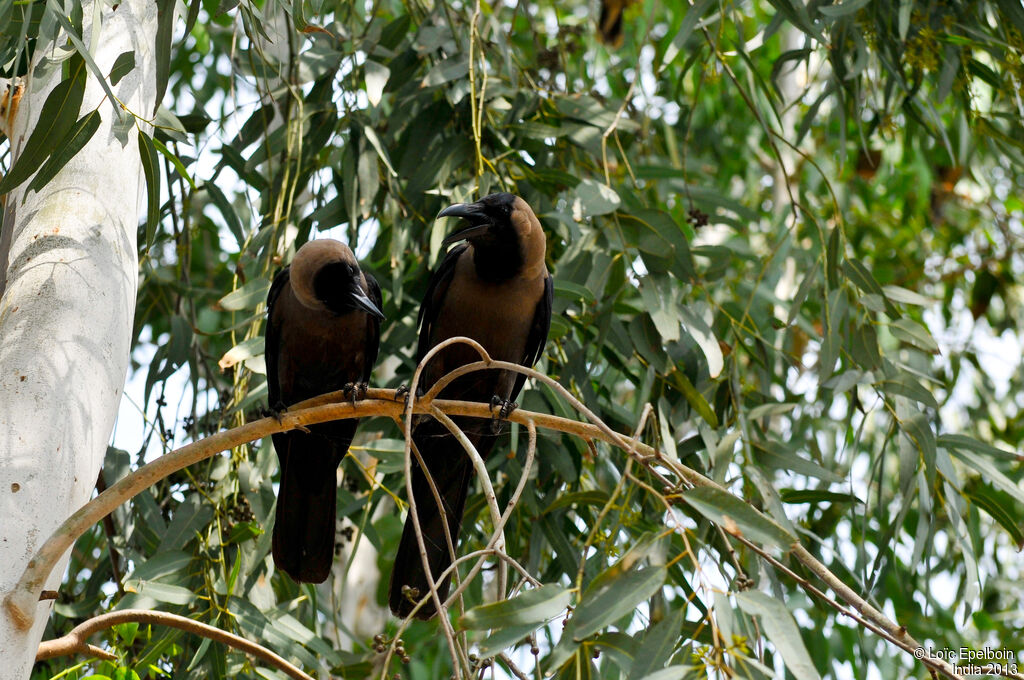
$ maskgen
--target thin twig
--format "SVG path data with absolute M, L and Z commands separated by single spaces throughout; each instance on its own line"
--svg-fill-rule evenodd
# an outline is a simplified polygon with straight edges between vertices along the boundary
M 111 566 L 111 577 L 117 587 L 118 594 L 123 596 L 124 592 L 122 582 L 122 575 L 120 567 L 120 556 L 114 544 L 114 538 L 116 534 L 116 529 L 114 525 L 112 515 L 110 514 L 104 517 L 102 522 L 107 541 L 108 553 Z M 104 475 L 102 468 L 98 474 L 96 485 L 97 493 L 102 493 L 107 487 Z
M 416 399 L 420 377 L 424 368 L 435 355 L 457 342 L 463 342 L 475 348 L 485 361 L 490 361 L 489 353 L 478 343 L 470 338 L 449 338 L 432 347 L 418 363 L 409 387 L 404 416 L 404 426 L 403 431 L 405 442 L 403 465 L 409 505 L 409 517 L 412 521 L 430 597 L 434 603 L 454 666 L 461 666 L 468 676 L 470 666 L 467 653 L 456 643 L 454 631 L 444 613 L 429 562 L 412 485 L 412 424 L 415 407 L 425 400 Z M 433 492 L 441 518 L 451 556 L 455 558 L 454 541 L 450 534 L 443 504 L 424 461 L 416 450 L 416 456 Z M 388 649 L 382 669 L 381 680 L 386 674 L 398 638 L 397 634 Z M 425 403 L 433 405 L 432 398 Z
M 503 652 L 497 655 L 500 660 L 504 663 L 510 672 L 520 680 L 530 680 L 526 673 L 519 669 L 513 661 Z
M 518 503 L 519 498 L 525 487 L 535 457 L 536 439 L 536 428 L 531 420 L 528 424 L 529 442 L 525 466 L 519 482 L 500 520 L 488 542 L 486 550 L 477 552 L 482 556 L 471 569 L 462 583 L 448 598 L 449 603 L 464 591 L 482 568 L 484 562 L 483 557 L 490 554 L 503 531 L 504 527 Z M 541 583 L 535 579 L 520 565 L 503 551 L 494 550 L 493 554 L 497 554 L 503 558 L 499 566 L 499 594 L 505 594 L 504 575 L 506 562 L 512 565 L 529 581 L 538 587 Z

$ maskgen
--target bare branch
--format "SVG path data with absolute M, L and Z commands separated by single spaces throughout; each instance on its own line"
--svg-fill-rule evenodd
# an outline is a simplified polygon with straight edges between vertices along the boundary
M 116 660 L 117 656 L 85 642 L 93 634 L 120 624 L 131 622 L 172 627 L 220 642 L 250 655 L 299 680 L 313 680 L 313 678 L 278 655 L 260 645 L 210 625 L 172 613 L 129 609 L 107 613 L 87 620 L 62 637 L 40 643 L 36 657 L 37 661 L 75 654 L 87 654 L 109 660 Z

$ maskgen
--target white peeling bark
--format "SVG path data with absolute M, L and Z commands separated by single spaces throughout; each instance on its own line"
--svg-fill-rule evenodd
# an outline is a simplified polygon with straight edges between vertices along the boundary
M 40 192 L 25 194 L 28 181 L 5 197 L 0 254 L 0 569 L 0 595 L 7 596 L 37 548 L 64 519 L 89 499 L 106 451 L 128 366 L 137 284 L 136 232 L 140 215 L 145 214 L 144 179 L 134 130 L 123 148 L 110 131 L 115 114 L 91 71 L 80 115 L 99 107 L 103 123 L 90 141 Z M 135 51 L 136 68 L 111 89 L 132 112 L 149 117 L 155 109 L 155 64 L 153 54 L 157 12 L 154 0 L 123 0 L 112 9 L 104 2 L 99 39 L 94 42 L 93 58 L 105 74 L 121 52 Z M 51 604 L 42 601 L 27 617 L 16 618 L 9 607 L 0 608 L 0 678 L 28 679 Z M 44 82 L 28 80 L 11 137 L 15 156 L 36 125 L 42 104 L 60 77 L 59 70 Z M 84 8 L 86 45 L 91 43 L 92 3 Z M 67 556 L 45 586 L 58 590 Z

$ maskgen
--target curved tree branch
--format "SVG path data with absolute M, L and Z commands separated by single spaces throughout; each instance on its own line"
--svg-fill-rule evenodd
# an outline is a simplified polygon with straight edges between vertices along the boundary
M 41 643 L 35 656 L 37 661 L 75 654 L 87 654 L 114 661 L 117 656 L 85 642 L 89 637 L 98 632 L 123 623 L 139 623 L 165 626 L 175 628 L 217 641 L 244 652 L 299 680 L 314 680 L 310 676 L 275 653 L 253 642 L 213 626 L 182 616 L 170 613 L 145 610 L 129 609 L 106 613 L 90 619 L 77 626 L 64 636 Z

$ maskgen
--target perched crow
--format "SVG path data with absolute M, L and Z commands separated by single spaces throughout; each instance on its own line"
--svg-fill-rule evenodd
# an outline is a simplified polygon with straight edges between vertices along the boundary
M 496 193 L 471 204 L 452 205 L 437 217 L 461 217 L 468 225 L 445 239 L 444 245 L 466 240 L 448 252 L 431 278 L 418 315 L 420 328 L 417 361 L 442 340 L 464 335 L 479 342 L 494 359 L 531 366 L 541 357 L 550 326 L 553 285 L 545 264 L 545 235 L 537 218 L 525 200 L 507 193 Z M 462 446 L 439 421 L 428 417 L 418 423 L 413 433 L 414 442 L 442 498 L 452 543 L 457 544 L 465 501 L 474 469 Z M 422 469 L 414 459 L 411 483 L 430 568 L 442 601 L 447 595 L 450 578 L 439 578 L 452 561 L 439 508 Z M 390 590 L 390 607 L 397 616 L 407 616 L 414 606 L 413 596 L 425 597 L 429 590 L 411 515 L 406 521 L 393 569 Z M 462 376 L 440 391 L 440 398 L 500 404 L 505 416 L 523 387 L 525 375 L 493 369 Z M 479 354 L 467 344 L 456 344 L 441 351 L 427 364 L 421 375 L 420 387 L 427 391 L 438 379 L 457 367 L 481 360 Z M 497 440 L 497 430 L 491 420 L 460 417 L 454 419 L 471 440 L 482 457 L 486 458 Z M 431 600 L 416 612 L 418 618 L 429 619 L 437 612 Z
M 288 405 L 332 391 L 347 389 L 355 393 L 364 392 L 378 353 L 382 302 L 380 287 L 372 276 L 361 271 L 350 248 L 335 240 L 323 239 L 307 242 L 297 252 L 290 267 L 283 269 L 275 278 L 268 294 L 268 326 L 266 334 L 266 362 L 270 408 L 278 412 Z M 274 563 L 296 581 L 318 583 L 328 578 L 334 555 L 336 511 L 336 470 L 349 447 L 359 420 L 348 419 L 309 426 L 309 433 L 295 430 L 272 435 L 280 463 L 281 475 L 273 537 Z

